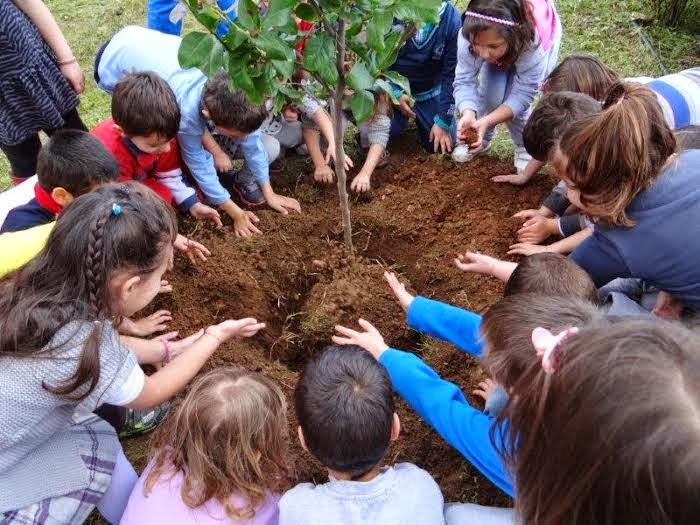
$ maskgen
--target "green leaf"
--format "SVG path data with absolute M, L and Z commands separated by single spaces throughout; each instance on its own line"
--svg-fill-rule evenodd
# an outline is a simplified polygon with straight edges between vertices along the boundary
M 330 35 L 323 33 L 316 33 L 310 37 L 305 46 L 304 59 L 304 67 L 310 71 L 317 73 L 326 82 L 332 85 L 336 83 L 338 79 L 338 73 L 335 64 L 335 45 L 334 41 Z
M 369 58 L 367 47 L 357 34 L 348 39 L 346 43 L 347 47 L 354 53 L 356 54 L 358 58 L 365 62 L 368 62 Z
M 251 0 L 239 0 L 237 7 L 237 17 L 236 21 L 244 28 L 250 31 L 253 30 L 258 31 L 260 28 L 260 18 L 257 5 Z
M 397 85 L 402 89 L 405 94 L 411 95 L 411 91 L 410 86 L 408 79 L 399 73 L 395 71 L 384 71 L 383 75 L 393 83 Z
M 390 30 L 393 17 L 391 13 L 385 12 L 375 12 L 370 19 L 366 27 L 366 31 L 367 45 L 372 49 L 378 52 L 385 48 L 385 44 L 384 40 L 386 33 Z
M 270 60 L 286 60 L 290 59 L 290 54 L 293 61 L 294 58 L 294 52 L 289 48 L 279 39 L 271 33 L 262 33 L 259 37 L 252 39 L 253 44 L 264 52 L 267 59 Z
M 314 22 L 318 20 L 318 16 L 315 10 L 308 4 L 303 3 L 298 5 L 295 10 L 296 16 L 305 21 Z
M 358 124 L 365 121 L 372 113 L 374 104 L 374 95 L 367 91 L 363 90 L 354 93 L 351 98 L 351 102 L 350 103 L 352 112 L 355 119 Z
M 292 19 L 292 10 L 297 0 L 270 0 L 267 11 L 266 12 L 262 19 L 262 29 L 268 29 L 285 26 L 291 17 Z
M 290 100 L 294 103 L 300 104 L 305 94 L 306 93 L 294 88 L 291 85 L 285 84 L 280 86 L 279 87 L 279 93 L 282 93 L 286 98 Z
M 226 54 L 223 46 L 213 34 L 194 32 L 190 32 L 182 40 L 178 52 L 178 59 L 181 67 L 186 68 L 196 67 L 201 70 L 208 76 L 212 76 L 225 67 Z
M 399 102 L 398 98 L 396 97 L 394 92 L 393 87 L 390 83 L 383 79 L 376 79 L 374 86 L 375 91 L 379 90 L 384 92 L 388 94 L 394 104 L 398 104 Z
M 359 13 L 352 11 L 344 13 L 343 15 L 346 21 L 346 37 L 351 37 L 359 34 L 362 29 L 362 25 L 363 21 L 362 17 Z
M 228 31 L 221 39 L 222 42 L 227 49 L 233 51 L 239 47 L 247 40 L 248 36 L 244 30 L 237 24 L 227 20 Z
M 381 71 L 393 65 L 397 58 L 400 49 L 399 44 L 403 35 L 401 32 L 391 31 L 384 39 L 384 44 L 385 46 L 383 51 L 377 53 L 377 68 Z
M 286 60 L 272 60 L 271 63 L 275 70 L 286 79 L 291 78 L 294 72 L 295 66 L 294 61 Z
M 374 83 L 374 79 L 363 62 L 356 62 L 353 66 L 347 77 L 347 83 L 356 91 L 371 89 Z
M 247 94 L 255 89 L 251 78 L 248 72 L 246 64 L 235 64 L 231 63 L 229 67 L 229 77 L 234 87 L 242 90 Z
M 196 19 L 210 31 L 215 32 L 217 26 L 220 20 L 219 14 L 212 6 L 208 4 L 204 4 L 201 8 L 196 10 L 194 14 Z
M 439 23 L 439 11 L 441 0 L 402 0 L 394 9 L 393 14 L 395 18 L 403 22 L 416 22 L 418 26 L 427 23 Z

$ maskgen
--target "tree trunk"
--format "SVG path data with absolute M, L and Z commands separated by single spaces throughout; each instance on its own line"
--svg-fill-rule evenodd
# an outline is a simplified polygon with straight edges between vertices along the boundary
M 338 71 L 338 78 L 332 102 L 332 113 L 336 155 L 335 160 L 335 171 L 339 194 L 341 214 L 344 233 L 344 242 L 351 255 L 355 253 L 352 240 L 352 229 L 346 181 L 345 162 L 345 154 L 343 146 L 344 137 L 343 128 L 343 102 L 345 87 L 345 75 L 344 71 L 345 53 L 345 19 L 339 18 L 336 34 L 336 67 Z

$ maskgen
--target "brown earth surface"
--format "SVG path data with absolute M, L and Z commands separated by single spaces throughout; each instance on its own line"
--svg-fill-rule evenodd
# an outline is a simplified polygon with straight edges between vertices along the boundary
M 260 211 L 260 226 L 265 235 L 247 239 L 236 239 L 228 223 L 222 230 L 184 220 L 180 232 L 207 245 L 213 254 L 209 262 L 193 266 L 180 256 L 173 272 L 166 276 L 175 287 L 171 295 L 158 297 L 154 308 L 169 308 L 175 317 L 171 327 L 184 335 L 225 319 L 252 316 L 267 323 L 267 330 L 249 340 L 226 343 L 210 360 L 206 368 L 235 364 L 263 372 L 278 381 L 291 400 L 297 375 L 307 358 L 329 343 L 334 323 L 354 325 L 360 316 L 375 324 L 391 346 L 417 353 L 443 377 L 458 384 L 477 407 L 482 403 L 470 393 L 485 374 L 474 360 L 449 345 L 408 330 L 402 311 L 382 277 L 384 269 L 392 269 L 417 293 L 480 312 L 499 299 L 503 286 L 495 279 L 461 273 L 451 262 L 455 255 L 468 249 L 502 257 L 513 240 L 518 223 L 510 218 L 515 211 L 536 206 L 552 184 L 546 177 L 538 177 L 524 189 L 490 182 L 490 176 L 514 172 L 511 163 L 484 156 L 461 165 L 422 152 L 414 141 L 391 145 L 391 165 L 375 174 L 371 194 L 350 197 L 357 259 L 348 258 L 343 247 L 336 186 L 320 187 L 314 183 L 302 158 L 288 158 L 286 174 L 273 179 L 278 191 L 297 197 L 303 206 L 303 214 L 284 217 L 272 211 Z M 410 461 L 428 470 L 440 484 L 446 501 L 466 501 L 507 506 L 509 500 L 414 414 L 402 401 L 398 403 L 403 435 L 390 449 L 386 462 Z M 321 467 L 291 439 L 295 482 L 327 479 Z M 125 441 L 126 452 L 139 471 L 147 463 L 149 437 Z M 289 403 L 290 436 L 295 436 L 296 421 Z

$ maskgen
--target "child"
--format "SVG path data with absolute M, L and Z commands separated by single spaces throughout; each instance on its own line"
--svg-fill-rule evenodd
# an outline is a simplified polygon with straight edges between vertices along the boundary
M 510 496 L 514 495 L 514 480 L 502 461 L 502 440 L 490 438 L 499 434 L 494 428 L 495 420 L 493 415 L 484 413 L 471 405 L 457 386 L 439 377 L 433 370 L 414 354 L 389 348 L 378 331 L 367 321 L 359 319 L 362 332 L 336 325 L 337 335 L 332 338 L 336 344 L 351 344 L 363 347 L 385 367 L 398 394 L 444 439 L 499 488 Z M 425 307 L 418 329 L 439 337 L 448 336 L 460 348 L 478 357 L 483 352 L 487 360 L 489 353 L 500 349 L 507 355 L 512 344 L 528 344 L 529 339 L 515 336 L 503 340 L 490 335 L 491 318 L 516 334 L 521 334 L 540 326 L 559 331 L 570 326 L 582 326 L 598 319 L 602 315 L 592 303 L 571 297 L 562 298 L 523 293 L 507 297 L 489 309 L 481 323 L 481 316 L 439 303 L 421 305 L 416 297 L 416 311 Z M 508 393 L 512 391 L 516 374 L 496 374 L 489 366 L 489 370 Z M 480 332 L 484 335 L 483 350 Z
M 174 94 L 166 82 L 152 72 L 141 72 L 126 75 L 114 88 L 111 105 L 112 117 L 97 125 L 91 133 L 97 137 L 113 155 L 119 164 L 119 181 L 137 180 L 145 184 L 170 204 L 176 204 L 182 212 L 189 212 L 195 219 L 209 219 L 221 226 L 218 212 L 200 202 L 193 188 L 188 187 L 183 179 L 179 149 L 176 137 L 180 123 L 180 110 Z
M 555 65 L 558 56 L 562 30 L 560 21 L 552 2 L 545 0 L 471 0 L 463 16 L 464 22 L 458 38 L 457 64 L 454 86 L 454 97 L 461 116 L 457 128 L 457 138 L 460 143 L 465 143 L 469 129 L 478 136 L 470 143 L 467 157 L 485 151 L 489 146 L 496 124 L 507 123 L 515 148 L 514 165 L 520 173 L 531 159 L 523 147 L 522 131 L 540 83 Z M 464 148 L 455 150 L 455 157 L 463 157 Z
M 567 186 L 567 198 L 595 222 L 594 232 L 572 254 L 571 258 L 591 275 L 596 285 L 601 286 L 618 277 L 629 277 L 641 279 L 667 293 L 693 312 L 700 309 L 700 272 L 693 250 L 698 245 L 693 225 L 700 221 L 700 150 L 687 150 L 677 155 L 675 137 L 665 121 L 655 96 L 650 90 L 638 84 L 619 83 L 611 88 L 601 113 L 573 123 L 563 136 L 553 159 L 555 169 Z
M 41 147 L 39 132 L 43 131 L 50 135 L 57 129 L 66 128 L 88 131 L 77 113 L 78 97 L 84 90 L 84 75 L 56 21 L 42 0 L 14 0 L 0 2 L 0 83 L 2 87 L 2 102 L 0 106 L 0 148 L 9 160 L 12 180 L 16 185 L 36 173 L 37 157 Z
M 100 185 L 116 180 L 119 172 L 119 168 L 114 158 L 104 147 L 100 141 L 86 132 L 77 130 L 62 130 L 55 133 L 40 150 L 37 162 L 37 183 L 34 189 L 35 197 L 26 204 L 16 207 L 9 212 L 0 229 L 0 233 L 19 231 L 54 221 L 58 213 L 74 199 Z
M 241 210 L 231 199 L 231 195 L 219 179 L 211 154 L 205 149 L 205 145 L 211 149 L 217 147 L 209 131 L 215 131 L 231 139 L 231 143 L 246 160 L 243 170 L 224 179 L 224 183 L 247 202 L 258 206 L 266 202 L 271 208 L 286 214 L 288 210 L 301 211 L 297 200 L 274 193 L 269 180 L 269 165 L 279 154 L 279 143 L 268 140 L 264 143 L 258 130 L 267 113 L 264 107 L 250 105 L 241 91 L 231 91 L 225 73 L 220 73 L 209 79 L 199 70 L 193 68 L 182 70 L 177 57 L 181 38 L 134 26 L 128 26 L 117 33 L 103 47 L 97 55 L 95 68 L 98 86 L 110 93 L 118 81 L 128 73 L 135 71 L 152 70 L 167 82 L 175 94 L 181 111 L 181 119 L 178 140 L 184 162 L 211 204 L 221 207 L 234 221 L 235 233 L 240 236 L 249 236 L 260 232 L 255 225 L 258 220 L 254 213 Z
M 299 439 L 303 448 L 307 450 L 328 469 L 329 482 L 319 485 L 304 482 L 287 492 L 280 501 L 280 525 L 313 524 L 398 523 L 443 524 L 443 500 L 439 487 L 428 473 L 408 462 L 386 467 L 380 466 L 392 441 L 398 439 L 400 428 L 399 418 L 394 411 L 394 400 L 389 377 L 370 355 L 356 346 L 340 347 L 331 345 L 308 362 L 300 377 L 295 390 L 295 405 L 299 426 Z
M 495 523 L 610 525 L 622 523 L 694 525 L 700 513 L 700 466 L 696 452 L 700 442 L 698 419 L 700 400 L 695 386 L 700 378 L 700 361 L 697 336 L 675 324 L 646 320 L 626 320 L 607 326 L 590 327 L 558 334 L 538 329 L 531 334 L 532 346 L 522 348 L 522 356 L 515 356 L 518 362 L 527 364 L 514 388 L 518 393 L 518 401 L 507 409 L 508 427 L 502 426 L 506 458 L 516 480 L 515 518 Z M 484 509 L 458 505 L 446 507 L 447 524 L 481 523 L 473 511 Z M 503 369 L 512 367 L 512 354 L 503 358 Z
M 457 60 L 457 38 L 461 25 L 459 12 L 451 2 L 443 1 L 440 7 L 438 24 L 425 24 L 401 47 L 397 59 L 390 69 L 399 73 L 408 79 L 412 95 L 416 102 L 412 109 L 408 103 L 410 97 L 397 87 L 395 94 L 400 102 L 392 117 L 391 135 L 396 136 L 401 132 L 411 118 L 416 119 L 420 141 L 427 151 L 446 153 L 451 152 L 455 137 L 453 85 Z
M 104 403 L 141 409 L 157 406 L 180 391 L 195 375 L 220 344 L 235 336 L 251 336 L 264 326 L 253 319 L 219 323 L 198 334 L 187 350 L 149 377 L 144 375 L 133 352 L 121 346 L 111 320 L 132 315 L 149 304 L 160 289 L 161 277 L 170 264 L 178 225 L 170 208 L 148 190 L 134 183 L 121 186 L 107 186 L 81 197 L 68 207 L 49 236 L 47 245 L 35 260 L 0 281 L 0 399 L 0 424 L 3 446 L 0 453 L 0 511 L 5 523 L 83 522 L 96 505 L 109 522 L 117 524 L 137 476 L 124 456 L 113 428 L 91 412 Z M 170 354 L 166 344 L 161 359 L 167 362 Z
M 262 375 L 236 367 L 214 369 L 194 381 L 184 400 L 158 431 L 154 446 L 154 457 L 147 466 L 132 493 L 121 521 L 122 525 L 164 522 L 183 524 L 216 524 L 233 522 L 250 525 L 276 525 L 278 521 L 278 492 L 287 478 L 287 430 L 286 405 L 282 391 L 273 381 Z

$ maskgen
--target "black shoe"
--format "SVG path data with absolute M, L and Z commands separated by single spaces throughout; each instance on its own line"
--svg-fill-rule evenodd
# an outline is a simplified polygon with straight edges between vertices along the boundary
M 225 175 L 226 180 L 230 180 L 231 188 L 238 196 L 242 204 L 247 208 L 256 208 L 264 205 L 266 201 L 264 196 L 256 179 L 250 174 L 242 171 L 230 172 Z

